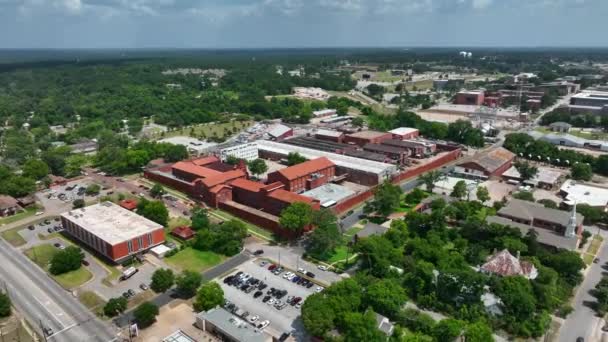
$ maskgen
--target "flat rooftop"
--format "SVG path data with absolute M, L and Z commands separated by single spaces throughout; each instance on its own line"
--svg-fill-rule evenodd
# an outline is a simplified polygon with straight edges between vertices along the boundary
M 398 135 L 403 135 L 412 133 L 420 131 L 418 129 L 409 127 L 400 127 L 389 131 L 389 133 L 395 134 Z
M 65 219 L 70 221 L 88 231 L 109 244 L 114 245 L 150 233 L 159 229 L 163 229 L 163 226 L 135 213 L 125 209 L 111 202 L 103 202 L 83 208 L 72 210 L 61 215 Z
M 166 138 L 159 140 L 159 142 L 172 144 L 177 145 L 181 145 L 191 149 L 199 150 L 203 150 L 218 145 L 215 143 L 213 143 L 202 141 L 201 140 L 185 136 L 177 136 L 173 137 Z
M 220 329 L 223 333 L 228 335 L 233 339 L 237 341 L 258 342 L 264 342 L 270 340 L 269 336 L 258 330 L 248 323 L 240 318 L 233 315 L 229 312 L 222 308 L 217 307 L 206 312 L 201 312 L 196 315 L 200 319 L 204 319 Z
M 605 207 L 608 203 L 608 188 L 596 186 L 590 184 L 578 183 L 570 179 L 565 181 L 559 191 L 563 192 L 567 194 L 565 198 L 567 202 L 575 202 L 578 204 L 584 203 L 594 207 Z
M 382 132 L 370 130 L 365 130 L 363 131 L 357 132 L 347 135 L 350 137 L 366 139 L 371 139 L 381 137 L 387 135 L 387 132 Z
M 331 183 L 327 183 L 327 184 L 305 192 L 301 194 L 301 195 L 313 198 L 319 200 L 322 207 L 329 207 L 354 194 L 354 192 L 346 187 L 339 185 Z
M 257 143 L 260 150 L 271 152 L 287 156 L 289 153 L 296 152 L 308 159 L 315 159 L 321 157 L 326 157 L 338 166 L 355 170 L 363 171 L 380 175 L 389 175 L 394 173 L 398 170 L 395 165 L 368 160 L 327 152 L 320 151 L 303 147 L 263 140 L 259 140 Z

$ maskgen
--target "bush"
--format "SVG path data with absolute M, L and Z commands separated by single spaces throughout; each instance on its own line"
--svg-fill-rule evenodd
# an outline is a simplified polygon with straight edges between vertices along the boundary
M 0 317 L 7 317 L 11 315 L 11 303 L 10 299 L 8 295 L 4 293 L 0 293 Z
M 198 289 L 202 282 L 202 276 L 200 273 L 186 270 L 179 275 L 176 280 L 176 284 L 178 293 L 183 297 L 188 298 L 192 297 L 196 294 L 196 290 Z
M 70 246 L 56 253 L 51 260 L 51 265 L 49 270 L 52 275 L 58 275 L 77 270 L 81 267 L 81 265 L 84 255 L 80 248 L 74 246 Z
M 113 317 L 118 315 L 119 313 L 123 313 L 127 308 L 127 299 L 123 297 L 118 297 L 116 298 L 111 298 L 106 304 L 103 309 L 105 315 L 109 317 Z
M 85 205 L 85 201 L 82 199 L 77 199 L 72 202 L 73 209 L 83 208 Z
M 157 269 L 152 276 L 152 281 L 150 286 L 155 292 L 160 293 L 165 292 L 173 286 L 175 279 L 174 272 L 170 269 Z
M 150 302 L 144 302 L 135 309 L 133 313 L 135 319 L 139 326 L 143 328 L 148 326 L 152 324 L 156 321 L 156 317 L 159 313 L 159 308 L 154 304 Z

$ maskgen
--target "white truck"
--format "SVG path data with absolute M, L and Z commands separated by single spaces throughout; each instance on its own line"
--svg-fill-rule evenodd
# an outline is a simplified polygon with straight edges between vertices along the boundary
M 129 267 L 125 270 L 124 270 L 120 278 L 123 281 L 128 279 L 138 272 L 138 269 L 134 267 Z

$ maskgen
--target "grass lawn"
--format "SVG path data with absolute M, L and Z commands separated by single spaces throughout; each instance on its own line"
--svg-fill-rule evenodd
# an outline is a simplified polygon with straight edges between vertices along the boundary
M 341 246 L 337 248 L 336 248 L 334 252 L 334 255 L 327 260 L 327 263 L 333 263 L 346 259 L 348 252 L 347 247 L 345 246 Z M 353 254 L 351 253 L 350 253 L 351 256 Z
M 37 211 L 42 210 L 37 206 L 33 206 L 29 208 L 27 208 L 23 211 L 11 216 L 4 218 L 0 219 L 0 225 L 9 224 L 34 215 Z
M 217 265 L 227 258 L 223 256 L 209 251 L 199 251 L 192 248 L 188 247 L 174 255 L 164 259 L 168 264 L 180 270 L 189 270 L 197 272 L 203 271 Z
M 595 257 L 593 256 L 595 255 L 585 254 L 583 256 L 583 260 L 586 265 L 591 265 Z
M 25 251 L 26 256 L 43 269 L 48 272 L 48 267 L 53 256 L 60 250 L 50 244 L 43 244 L 41 245 L 35 246 Z M 52 276 L 61 286 L 67 289 L 72 289 L 81 285 L 91 279 L 94 276 L 84 267 L 82 267 L 77 270 L 56 276 Z
M 355 227 L 351 227 L 343 235 L 345 239 L 346 240 L 348 241 L 352 239 L 354 235 L 363 229 L 364 228 Z
M 2 232 L 0 235 L 9 243 L 13 246 L 16 247 L 22 246 L 22 245 L 26 244 L 26 242 L 24 238 L 18 233 L 21 230 L 25 228 L 23 227 L 18 227 Z
M 232 135 L 239 131 L 252 125 L 254 121 L 235 121 L 237 120 L 226 123 L 211 123 L 195 125 L 185 128 L 167 132 L 165 132 L 164 136 L 161 134 L 154 136 L 157 138 L 179 136 L 189 136 L 201 139 L 205 139 L 213 137 L 227 137 Z
M 601 245 L 603 239 L 600 236 L 599 239 L 597 235 L 596 235 L 591 242 L 587 251 L 587 253 L 593 255 L 594 257 L 597 253 Z
M 97 316 L 102 317 L 104 316 L 103 309 L 106 303 L 105 301 L 94 292 L 90 291 L 83 291 L 78 294 L 78 300 L 89 309 L 94 312 Z
M 276 239 L 271 232 L 240 219 L 224 211 L 218 210 L 210 211 L 209 210 L 209 214 L 217 216 L 225 220 L 229 220 L 234 219 L 241 222 L 245 224 L 250 233 L 257 236 L 270 241 L 274 241 Z

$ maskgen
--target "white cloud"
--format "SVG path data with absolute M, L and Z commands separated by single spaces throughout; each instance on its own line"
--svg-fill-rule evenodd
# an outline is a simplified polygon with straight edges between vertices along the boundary
M 475 9 L 484 9 L 488 7 L 492 4 L 492 0 L 472 0 L 472 7 Z

